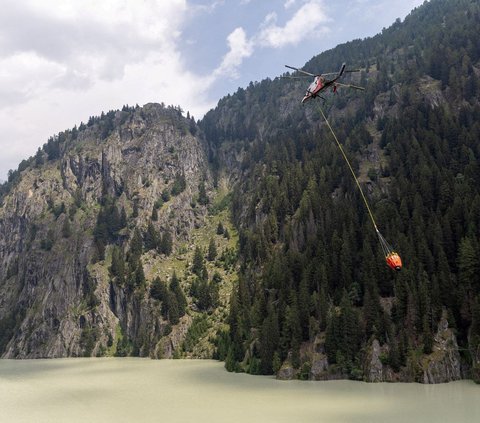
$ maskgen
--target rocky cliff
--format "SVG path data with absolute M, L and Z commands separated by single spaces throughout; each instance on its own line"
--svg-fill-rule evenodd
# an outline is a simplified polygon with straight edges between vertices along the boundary
M 157 276 L 167 283 L 175 270 L 185 277 L 195 228 L 205 227 L 207 204 L 199 200 L 199 186 L 212 193 L 211 177 L 201 138 L 195 136 L 196 123 L 182 117 L 178 110 L 150 103 L 142 108 L 129 108 L 89 122 L 88 126 L 63 133 L 53 140 L 55 155 L 47 148 L 40 152 L 22 172 L 18 182 L 3 199 L 0 216 L 0 353 L 7 358 L 27 358 L 102 355 L 114 353 L 159 356 L 170 356 L 186 335 L 192 317 L 184 316 L 172 331 L 170 322 L 162 314 L 161 303 L 150 295 L 150 284 Z M 140 260 L 145 279 L 138 287 L 129 283 L 128 262 L 124 284 L 114 280 L 111 270 L 113 249 L 117 249 L 127 256 L 136 230 L 145 238 L 149 225 L 159 237 L 168 232 L 173 248 L 168 255 L 155 249 L 142 248 Z M 123 217 L 123 221 L 113 234 L 104 234 L 105 224 L 100 225 L 99 218 L 100 213 L 107 213 L 107 233 L 111 228 L 108 223 Z M 171 341 L 158 343 L 166 335 Z

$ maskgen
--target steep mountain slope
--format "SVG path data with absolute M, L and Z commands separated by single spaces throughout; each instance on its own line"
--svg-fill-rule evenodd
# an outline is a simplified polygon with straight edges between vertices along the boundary
M 35 157 L 21 164 L 19 171 L 12 175 L 0 209 L 0 350 L 4 357 L 51 357 L 115 354 L 171 356 L 180 345 L 195 314 L 185 315 L 187 300 L 195 306 L 196 298 L 185 298 L 181 285 L 188 289 L 188 264 L 193 258 L 193 247 L 208 243 L 198 233 L 196 228 L 208 226 L 207 211 L 208 193 L 212 188 L 210 174 L 201 140 L 196 135 L 196 122 L 183 118 L 178 109 L 150 104 L 140 108 L 128 108 L 91 119 L 87 126 L 62 133 L 51 139 Z M 207 300 L 198 308 L 206 310 L 218 304 L 208 303 L 208 272 L 201 255 L 201 268 L 207 273 L 199 277 L 206 286 Z M 223 254 L 230 243 L 225 237 L 215 235 L 216 226 L 209 230 Z M 224 289 L 222 279 L 223 269 L 218 269 L 215 292 Z M 217 266 L 209 264 L 210 278 Z
M 344 91 L 321 102 L 299 105 L 305 85 L 288 79 L 264 80 L 225 98 L 197 124 L 178 109 L 154 104 L 111 112 L 53 138 L 29 160 L 25 160 L 0 188 L 0 350 L 3 357 L 48 357 L 90 355 L 119 355 L 213 357 L 224 359 L 228 370 L 306 379 L 352 378 L 370 380 L 441 382 L 472 376 L 480 381 L 480 286 L 478 258 L 480 251 L 480 43 L 480 4 L 471 0 L 432 0 L 372 38 L 352 41 L 316 56 L 304 67 L 311 72 L 336 70 L 342 62 L 362 70 L 345 78 L 366 87 L 365 93 Z M 378 241 L 357 189 L 318 111 L 323 106 L 367 193 L 381 231 L 403 256 L 405 269 L 396 275 L 386 267 Z
M 367 86 L 366 93 L 344 92 L 322 104 L 368 193 L 382 233 L 402 254 L 406 268 L 399 274 L 392 274 L 385 265 L 375 233 L 355 185 L 319 114 L 319 102 L 300 106 L 303 85 L 287 80 L 263 81 L 222 100 L 216 109 L 207 114 L 201 124 L 217 156 L 239 181 L 233 200 L 233 213 L 240 230 L 240 250 L 244 269 L 231 304 L 228 368 L 256 373 L 278 373 L 280 377 L 323 378 L 349 377 L 370 380 L 415 380 L 426 382 L 451 380 L 466 376 L 470 367 L 478 379 L 479 359 L 479 304 L 480 282 L 478 274 L 480 196 L 479 185 L 480 51 L 477 39 L 480 11 L 478 1 L 434 1 L 425 4 L 372 39 L 353 41 L 316 56 L 304 68 L 312 72 L 338 69 L 343 61 L 363 71 L 352 77 L 354 83 Z

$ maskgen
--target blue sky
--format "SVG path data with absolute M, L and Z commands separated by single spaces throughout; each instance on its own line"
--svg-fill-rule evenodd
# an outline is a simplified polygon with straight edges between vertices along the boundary
M 285 72 L 284 64 L 301 66 L 314 56 L 341 43 L 374 35 L 424 2 L 417 0 L 167 0 L 0 0 L 0 132 L 0 180 L 6 180 L 8 169 L 15 169 L 21 160 L 30 156 L 53 135 L 104 111 L 121 108 L 123 104 L 141 105 L 151 101 L 179 105 L 199 119 L 225 95 L 267 77 L 273 78 Z

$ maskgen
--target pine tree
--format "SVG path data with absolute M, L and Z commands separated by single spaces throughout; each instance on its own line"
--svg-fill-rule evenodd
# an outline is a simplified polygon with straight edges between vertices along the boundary
M 124 207 L 122 207 L 120 215 L 120 220 L 119 224 L 120 228 L 125 228 L 127 225 L 127 217 L 126 212 Z
M 142 237 L 140 231 L 136 228 L 130 243 L 129 257 L 128 260 L 130 263 L 134 263 L 138 261 L 143 252 L 143 244 Z
M 217 255 L 217 250 L 214 238 L 211 238 L 209 242 L 208 250 L 208 254 L 207 257 L 209 261 L 214 261 Z
M 151 285 L 150 292 L 151 297 L 159 301 L 166 301 L 168 289 L 165 283 L 161 281 L 159 277 L 156 277 L 153 281 Z
M 171 278 L 169 288 L 173 293 L 175 296 L 177 302 L 178 308 L 178 314 L 180 317 L 184 315 L 187 305 L 187 300 L 183 291 L 180 285 L 179 279 L 178 278 L 175 272 L 174 272 Z
M 477 296 L 472 308 L 472 322 L 469 331 L 469 348 L 472 360 L 473 374 L 473 378 L 476 383 L 480 383 L 480 296 Z
M 197 246 L 195 249 L 193 261 L 192 266 L 192 272 L 198 276 L 201 277 L 203 272 L 204 264 L 203 254 L 200 248 Z
M 151 221 L 148 223 L 147 230 L 145 236 L 144 243 L 146 251 L 153 250 L 151 249 L 156 249 L 159 243 L 159 236 L 153 225 Z
M 132 218 L 137 218 L 139 215 L 139 207 L 138 200 L 134 200 L 133 207 Z
M 145 284 L 145 276 L 142 263 L 139 261 L 135 271 L 134 278 L 135 283 L 135 287 L 143 287 Z
M 156 207 L 155 206 L 152 210 L 152 212 L 151 217 L 152 221 L 158 221 L 158 212 Z
M 109 270 L 113 278 L 115 278 L 117 284 L 121 286 L 124 284 L 125 274 L 125 265 L 124 256 L 123 252 L 120 247 L 114 245 L 112 252 L 112 262 Z
M 478 256 L 475 251 L 472 241 L 469 237 L 465 237 L 461 239 L 458 255 L 459 282 L 466 287 L 470 286 L 475 279 L 478 273 L 479 269 L 478 260 Z
M 274 371 L 274 367 L 278 367 L 278 362 L 274 364 L 274 357 L 279 341 L 279 331 L 278 318 L 273 306 L 270 302 L 267 308 L 267 316 L 263 322 L 260 335 L 260 356 L 261 360 L 260 369 L 261 374 L 272 374 Z
M 228 240 L 230 239 L 230 235 L 228 229 L 229 228 L 225 228 L 224 233 L 224 237 Z
M 198 203 L 201 205 L 206 205 L 209 203 L 209 199 L 206 192 L 205 183 L 203 180 L 199 185 L 198 188 L 199 193 L 198 194 Z
M 179 307 L 177 299 L 174 293 L 170 291 L 168 291 L 167 296 L 168 299 L 166 303 L 168 308 L 167 311 L 167 318 L 172 325 L 178 324 L 180 315 Z
M 172 253 L 173 245 L 172 237 L 169 231 L 165 231 L 167 232 L 164 232 L 160 239 L 159 249 L 158 247 L 159 252 L 168 256 Z

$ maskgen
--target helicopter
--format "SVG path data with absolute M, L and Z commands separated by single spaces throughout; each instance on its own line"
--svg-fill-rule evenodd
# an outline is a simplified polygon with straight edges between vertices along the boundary
M 337 92 L 337 87 L 345 87 L 360 90 L 365 90 L 365 88 L 350 84 L 344 84 L 337 82 L 345 72 L 359 72 L 359 69 L 351 70 L 345 70 L 346 64 L 343 63 L 338 73 L 333 72 L 320 74 L 313 74 L 302 69 L 287 65 L 285 66 L 307 76 L 315 77 L 313 81 L 308 87 L 304 97 L 301 102 L 303 103 L 310 99 L 318 97 L 325 100 L 322 96 L 319 95 L 322 91 L 331 86 L 333 87 L 333 92 Z M 335 75 L 334 79 L 328 79 L 326 78 L 331 75 Z M 298 79 L 301 77 L 288 77 L 294 79 Z

